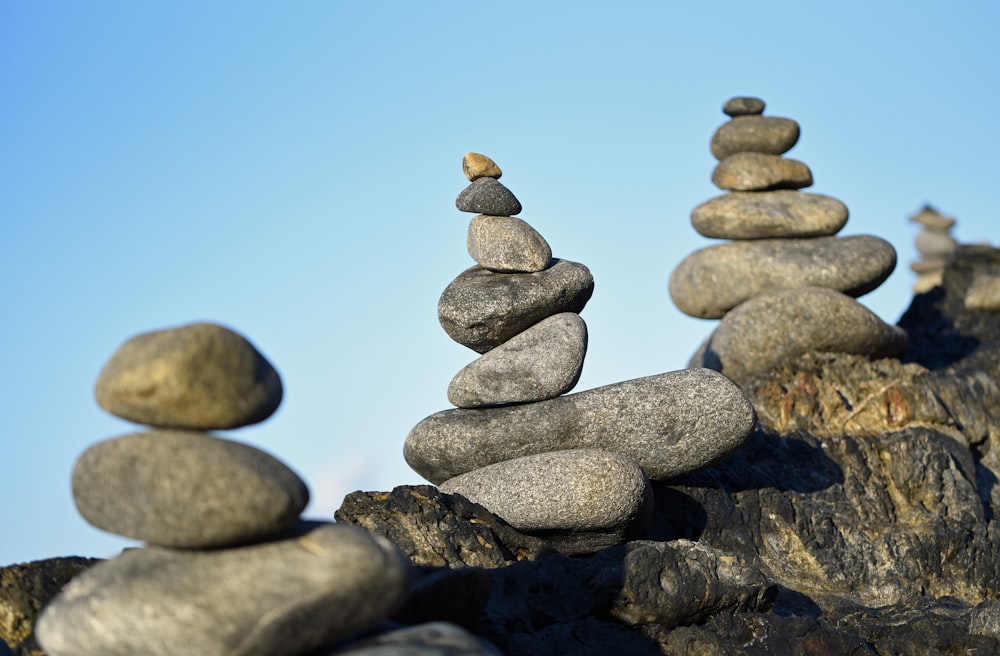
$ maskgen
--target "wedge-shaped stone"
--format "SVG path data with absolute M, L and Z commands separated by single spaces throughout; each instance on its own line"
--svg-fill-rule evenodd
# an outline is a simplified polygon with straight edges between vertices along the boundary
M 305 526 L 286 539 L 235 549 L 188 551 L 153 547 L 129 550 L 78 575 L 43 612 L 35 628 L 39 641 L 49 656 L 105 656 L 109 654 L 142 654 L 148 656 L 175 656 L 180 653 L 204 656 L 271 656 L 275 654 L 298 654 L 371 628 L 394 611 L 408 592 L 409 566 L 398 550 L 385 539 L 353 526 L 329 524 Z
M 507 274 L 495 273 L 478 266 L 467 269 L 448 285 L 439 299 L 438 316 L 441 326 L 452 339 L 482 354 L 501 344 L 544 318 L 563 312 L 580 313 L 592 295 L 594 286 L 592 274 L 584 265 L 565 260 L 556 260 L 548 269 L 533 273 Z
M 452 404 L 462 408 L 532 402 L 550 399 L 570 391 L 577 383 L 581 374 L 587 345 L 586 324 L 577 313 L 561 313 L 546 318 L 470 363 L 454 377 L 448 389 L 448 399 Z
M 526 222 L 515 217 L 477 215 L 470 223 L 467 236 L 467 246 L 470 256 L 481 266 L 494 272 L 509 273 L 526 273 L 542 271 L 550 264 L 552 257 L 551 249 L 545 239 Z
M 780 155 L 791 149 L 797 143 L 800 133 L 799 123 L 791 119 L 778 117 L 754 115 L 736 116 L 718 128 L 711 140 L 709 148 L 718 161 L 738 152 L 757 152 L 775 155 Z
M 272 456 L 248 445 L 195 432 L 173 431 L 154 431 L 127 435 L 95 444 L 82 454 L 75 465 L 72 477 L 73 497 L 79 512 L 91 524 L 105 531 L 163 546 L 190 548 L 210 548 L 245 543 L 274 535 L 293 525 L 308 502 L 309 493 L 305 484 L 294 472 Z
M 732 191 L 752 191 L 778 189 L 797 189 L 807 187 L 813 184 L 812 173 L 803 162 L 771 154 L 748 152 L 741 152 L 726 157 L 713 169 L 712 182 L 720 188 Z
M 709 200 L 695 208 L 690 215 L 693 228 L 702 235 L 711 238 L 742 240 L 776 238 L 815 237 L 835 235 L 847 222 L 849 213 L 847 207 L 837 199 L 824 195 L 793 190 L 776 190 L 753 192 L 730 192 Z
M 456 206 L 460 211 L 499 216 L 511 216 L 519 213 L 522 208 L 520 203 L 509 189 L 492 177 L 481 177 L 472 181 L 458 196 L 456 200 Z
M 778 289 L 808 286 L 826 287 L 857 297 L 875 289 L 891 274 L 896 264 L 896 252 L 890 243 L 875 236 L 862 235 L 846 237 L 826 237 L 811 239 L 780 239 L 730 242 L 708 247 L 692 253 L 679 263 L 670 276 L 669 289 L 672 300 L 682 312 L 699 318 L 720 318 L 737 305 L 755 296 Z
M 737 387 L 723 376 L 705 369 L 677 371 L 626 381 L 536 403 L 497 408 L 448 410 L 429 416 L 412 429 L 404 443 L 404 456 L 412 468 L 434 484 L 485 466 L 523 456 L 565 449 L 592 448 L 615 452 L 636 461 L 650 479 L 659 480 L 694 471 L 721 458 L 744 442 L 750 436 L 756 418 L 752 407 Z
M 462 165 L 464 174 L 468 180 L 472 181 L 484 177 L 488 177 L 498 179 L 502 176 L 502 172 L 498 165 L 490 158 L 479 153 L 469 152 L 463 158 Z
M 571 554 L 593 553 L 637 537 L 646 524 L 652 510 L 652 492 L 648 479 L 634 461 L 618 454 L 594 449 L 570 449 L 520 457 L 471 471 L 444 482 L 439 489 L 450 494 L 459 494 L 485 507 L 518 530 L 545 538 L 554 549 Z

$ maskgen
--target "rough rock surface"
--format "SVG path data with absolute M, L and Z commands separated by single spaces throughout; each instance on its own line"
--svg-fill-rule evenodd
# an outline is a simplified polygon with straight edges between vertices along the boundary
M 849 211 L 845 204 L 831 196 L 794 190 L 776 190 L 751 192 L 730 192 L 713 198 L 696 207 L 691 214 L 691 223 L 696 231 L 709 238 L 740 240 L 745 239 L 798 238 L 829 236 L 836 234 L 847 223 Z
M 467 235 L 467 249 L 471 257 L 481 266 L 494 272 L 511 273 L 528 273 L 541 271 L 548 267 L 552 258 L 551 248 L 542 236 L 526 222 L 515 217 L 477 215 L 470 223 Z
M 499 216 L 511 216 L 519 213 L 522 208 L 521 204 L 509 189 L 492 177 L 478 177 L 469 184 L 458 196 L 456 200 L 456 206 L 460 211 L 481 214 Z
M 736 117 L 719 127 L 711 139 L 710 149 L 718 161 L 738 152 L 758 152 L 776 155 L 780 155 L 791 149 L 799 138 L 800 128 L 797 122 L 790 119 L 770 116 L 751 115 Z
M 731 191 L 758 191 L 778 189 L 798 189 L 808 187 L 813 184 L 812 174 L 807 165 L 800 161 L 766 153 L 742 152 L 731 155 L 720 162 L 713 171 L 711 178 L 713 183 L 720 188 Z

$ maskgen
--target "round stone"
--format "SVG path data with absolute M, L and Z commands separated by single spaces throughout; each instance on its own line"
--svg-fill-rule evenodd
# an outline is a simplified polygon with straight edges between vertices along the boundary
M 468 180 L 472 181 L 484 177 L 499 179 L 502 175 L 502 171 L 492 159 L 479 153 L 469 152 L 463 158 L 462 165 L 464 174 Z
M 952 254 L 958 246 L 957 241 L 947 233 L 941 232 L 936 232 L 924 231 L 917 234 L 915 241 L 915 245 L 918 252 L 924 257 L 946 257 Z
M 812 174 L 808 167 L 800 161 L 764 153 L 748 152 L 741 152 L 726 157 L 713 169 L 712 182 L 721 189 L 732 191 L 761 191 L 775 189 L 798 189 L 813 185 Z
M 710 149 L 718 161 L 738 152 L 757 152 L 780 155 L 791 149 L 797 143 L 800 133 L 800 128 L 798 122 L 786 118 L 749 115 L 736 117 L 719 127 L 711 139 Z
M 526 222 L 516 217 L 479 215 L 470 222 L 467 238 L 467 246 L 470 256 L 482 267 L 499 273 L 528 273 L 541 271 L 548 267 L 552 258 L 551 250 L 545 239 Z
M 765 108 L 765 102 L 759 98 L 753 97 L 733 97 L 726 101 L 723 107 L 723 112 L 732 117 L 747 115 L 757 115 L 762 114 Z
M 775 190 L 752 192 L 731 192 L 716 197 L 696 207 L 691 214 L 691 223 L 695 230 L 705 237 L 722 239 L 745 240 L 752 239 L 817 237 L 835 235 L 846 224 L 849 215 L 848 208 L 837 199 L 824 195 L 793 190 Z
M 240 335 L 222 326 L 209 323 L 195 323 L 181 327 L 144 333 L 130 339 L 117 350 L 101 371 L 95 387 L 96 400 L 103 409 L 126 420 L 158 427 L 204 430 L 235 428 L 263 421 L 277 409 L 282 397 L 282 385 L 278 373 L 250 342 Z
M 522 208 L 520 203 L 510 190 L 494 178 L 486 177 L 480 177 L 470 183 L 458 196 L 456 200 L 456 206 L 460 211 L 497 216 L 511 216 L 520 213 Z

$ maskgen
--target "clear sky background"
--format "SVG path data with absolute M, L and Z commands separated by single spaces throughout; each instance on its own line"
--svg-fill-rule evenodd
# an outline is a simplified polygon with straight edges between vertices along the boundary
M 445 392 L 451 377 L 477 354 L 451 341 L 436 322 L 436 299 L 451 280 L 473 263 L 464 248 L 469 215 L 456 211 L 453 199 L 467 184 L 461 169 L 462 154 L 473 150 L 495 158 L 524 209 L 520 215 L 548 240 L 556 256 L 588 265 L 597 285 L 585 311 L 591 342 L 578 390 L 681 368 L 715 323 L 681 315 L 665 292 L 670 271 L 686 254 L 710 244 L 689 226 L 690 210 L 721 192 L 711 184 L 710 136 L 726 119 L 720 107 L 732 95 L 757 95 L 767 102 L 766 114 L 797 119 L 803 133 L 790 155 L 812 167 L 816 190 L 846 202 L 852 215 L 841 235 L 875 233 L 896 246 L 900 265 L 884 286 L 860 300 L 890 323 L 910 304 L 916 226 L 906 220 L 928 201 L 958 219 L 958 240 L 998 242 L 997 153 L 1000 148 L 1000 2 L 776 2 L 166 2 L 6 0 L 0 3 L 0 408 L 2 412 L 0 565 L 64 555 L 108 556 L 133 542 L 102 533 L 77 516 L 68 485 L 74 460 L 91 444 L 136 429 L 98 409 L 91 390 L 102 365 L 120 344 L 137 333 L 203 320 L 221 322 L 249 337 L 280 371 L 286 388 L 282 408 L 263 425 L 224 433 L 273 453 L 302 475 L 313 491 L 308 516 L 329 519 L 347 492 L 423 482 L 402 460 L 402 440 L 419 419 L 449 407 Z

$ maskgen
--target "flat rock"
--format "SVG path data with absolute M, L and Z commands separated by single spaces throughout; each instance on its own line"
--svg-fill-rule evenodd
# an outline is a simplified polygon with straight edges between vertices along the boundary
M 910 220 L 922 226 L 928 230 L 938 232 L 947 232 L 957 223 L 954 218 L 944 216 L 937 210 L 929 205 L 925 205 L 918 213 L 910 217 Z
M 855 298 L 875 289 L 891 274 L 896 264 L 896 252 L 890 243 L 876 236 L 861 235 L 845 237 L 825 237 L 809 239 L 780 239 L 726 242 L 696 251 L 681 261 L 671 274 L 669 285 L 670 296 L 680 310 L 692 316 L 703 318 L 720 318 L 739 304 L 755 296 L 779 289 L 810 286 L 831 288 Z
M 294 472 L 272 456 L 248 445 L 195 432 L 175 431 L 155 431 L 128 435 L 98 443 L 84 452 L 76 462 L 72 477 L 73 496 L 78 510 L 85 519 L 97 528 L 157 545 L 187 548 L 208 548 L 244 543 L 279 533 L 294 524 L 310 498 L 306 485 Z
M 181 327 L 144 333 L 131 338 L 117 350 L 101 371 L 95 387 L 96 400 L 103 409 L 126 420 L 158 427 L 206 430 L 235 428 L 263 421 L 277 409 L 282 397 L 282 386 L 278 373 L 250 342 L 240 335 L 222 326 L 209 323 L 195 323 Z
M 846 205 L 834 198 L 820 194 L 789 190 L 751 192 L 730 192 L 711 199 L 695 208 L 691 214 L 691 223 L 695 230 L 705 237 L 738 240 L 780 238 L 803 238 L 835 235 L 847 222 L 849 213 Z
M 792 119 L 777 117 L 754 115 L 744 115 L 735 117 L 718 128 L 711 140 L 709 148 L 718 161 L 738 152 L 755 152 L 781 155 L 791 149 L 797 143 L 800 133 L 799 124 Z
M 955 251 L 958 245 L 956 240 L 948 234 L 940 232 L 923 231 L 917 234 L 915 240 L 915 245 L 918 252 L 925 257 L 946 257 Z
M 479 153 L 469 152 L 463 158 L 462 165 L 464 174 L 468 180 L 472 181 L 484 177 L 498 179 L 502 176 L 502 172 L 499 166 L 490 158 Z
M 375 636 L 352 642 L 348 646 L 320 653 L 314 656 L 504 656 L 492 643 L 480 639 L 454 624 L 443 622 L 429 622 L 413 626 L 403 626 L 386 631 Z
M 449 494 L 459 494 L 485 507 L 518 530 L 544 538 L 555 550 L 572 554 L 594 553 L 637 537 L 644 527 L 652 509 L 652 493 L 648 479 L 636 463 L 622 455 L 594 449 L 569 449 L 520 457 L 491 465 L 465 473 L 442 483 L 439 489 Z
M 980 275 L 973 278 L 965 297 L 965 305 L 967 309 L 975 311 L 995 311 L 1000 310 L 1000 274 L 993 275 Z
M 456 206 L 460 211 L 497 216 L 511 216 L 519 213 L 522 208 L 520 203 L 512 192 L 494 178 L 490 177 L 481 177 L 472 181 L 458 196 L 456 200 Z
M 367 629 L 387 617 L 406 598 L 410 567 L 396 549 L 382 538 L 352 526 L 323 524 L 304 527 L 286 539 L 235 549 L 188 551 L 153 547 L 129 550 L 78 575 L 43 612 L 37 624 L 36 635 L 49 656 L 105 656 L 109 654 L 142 654 L 150 656 L 173 656 L 180 652 L 209 656 L 298 654 Z
M 747 439 L 755 423 L 754 411 L 739 389 L 724 377 L 704 369 L 678 371 L 626 381 L 536 403 L 496 408 L 447 410 L 427 417 L 411 430 L 404 444 L 404 456 L 412 468 L 435 485 L 469 471 L 522 456 L 566 449 L 595 448 L 620 454 L 635 460 L 651 480 L 663 479 L 693 471 L 725 456 Z
M 811 186 L 813 182 L 811 171 L 803 162 L 771 154 L 748 152 L 741 152 L 729 156 L 718 163 L 712 174 L 712 182 L 721 189 L 732 191 L 759 191 L 777 189 L 797 189 Z
M 549 267 L 552 257 L 552 252 L 546 240 L 526 222 L 515 217 L 482 215 L 478 215 L 470 222 L 467 238 L 467 248 L 470 255 L 481 267 L 500 273 L 537 272 Z
M 544 318 L 563 312 L 580 313 L 593 293 L 594 283 L 592 275 L 587 266 L 566 260 L 555 260 L 550 267 L 540 272 L 513 274 L 495 273 L 478 266 L 467 269 L 447 286 L 438 301 L 438 319 L 445 332 L 455 341 L 481 353 L 496 347 Z
M 762 114 L 765 108 L 765 102 L 759 98 L 753 97 L 733 97 L 725 102 L 723 108 L 724 113 L 732 117 L 747 115 L 757 115 Z
M 587 330 L 584 320 L 576 313 L 564 312 L 546 318 L 481 356 L 461 370 L 453 379 L 448 388 L 448 400 L 459 408 L 473 408 L 494 405 L 534 402 L 553 398 L 571 390 L 579 380 L 587 347 Z
M 795 287 L 765 293 L 746 301 L 725 315 L 716 329 L 692 358 L 689 366 L 710 368 L 721 372 L 741 386 L 755 375 L 763 373 L 790 359 L 810 351 L 857 354 L 872 357 L 896 357 L 906 351 L 906 334 L 902 329 L 888 324 L 851 297 L 831 289 L 820 287 Z

